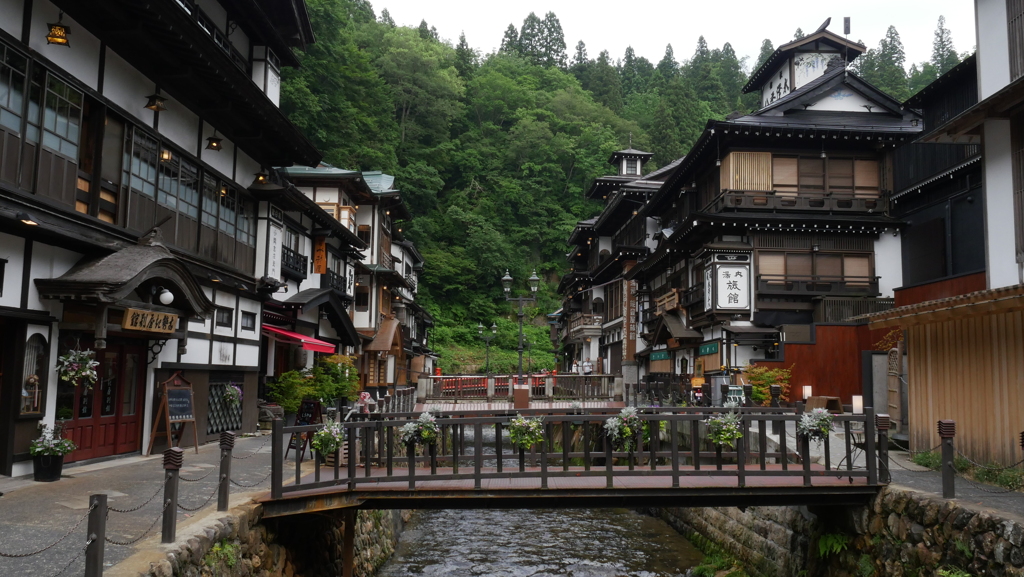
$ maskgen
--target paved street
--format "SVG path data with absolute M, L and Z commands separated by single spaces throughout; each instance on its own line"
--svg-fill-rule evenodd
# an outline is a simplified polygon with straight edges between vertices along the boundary
M 159 542 L 160 527 L 152 524 L 160 517 L 163 481 L 162 456 L 134 457 L 75 467 L 65 467 L 63 479 L 54 483 L 37 483 L 28 478 L 0 479 L 0 551 L 4 554 L 22 554 L 43 548 L 71 531 L 67 539 L 39 555 L 16 559 L 0 557 L 0 575 L 7 577 L 21 576 L 46 577 L 56 574 L 77 557 L 61 575 L 81 575 L 83 570 L 82 554 L 86 540 L 86 521 L 89 494 L 107 493 L 109 508 L 133 509 L 147 503 L 132 513 L 108 512 L 107 538 L 123 542 L 133 541 L 153 526 L 142 541 Z M 218 445 L 213 443 L 200 447 L 198 456 L 193 449 L 185 449 L 181 479 L 203 479 L 180 484 L 179 504 L 190 509 L 216 506 L 216 480 L 220 454 Z M 269 490 L 270 436 L 238 438 L 232 463 L 232 479 L 245 485 L 259 484 L 254 489 L 232 485 L 232 501 L 249 498 L 253 493 Z M 130 556 L 134 547 L 107 543 L 105 550 L 105 566 L 111 566 Z M 196 514 L 178 510 L 179 536 L 183 523 Z

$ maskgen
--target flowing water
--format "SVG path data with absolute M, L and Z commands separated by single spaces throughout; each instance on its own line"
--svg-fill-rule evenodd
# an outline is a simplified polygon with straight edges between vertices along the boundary
M 550 576 L 593 577 L 673 577 L 685 575 L 687 570 L 700 562 L 702 555 L 695 547 L 663 521 L 625 509 L 548 509 L 544 510 L 425 510 L 416 512 L 402 534 L 395 554 L 378 573 L 378 577 L 431 576 L 545 577 Z M 483 430 L 483 454 L 494 455 L 496 446 L 493 427 Z M 473 452 L 472 431 L 467 431 L 466 448 L 469 455 Z M 517 467 L 517 460 L 503 459 L 507 468 Z M 494 466 L 494 459 L 485 459 L 485 466 Z
M 691 544 L 663 521 L 625 509 L 569 509 L 565 510 L 449 510 L 416 512 L 402 534 L 395 554 L 377 574 L 381 577 L 431 576 L 469 576 L 524 577 L 559 576 L 582 577 L 672 577 L 684 575 L 687 569 L 699 563 L 702 556 Z

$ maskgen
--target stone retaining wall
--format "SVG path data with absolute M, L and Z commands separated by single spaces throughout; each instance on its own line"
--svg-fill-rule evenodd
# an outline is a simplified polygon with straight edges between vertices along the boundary
M 261 505 L 247 504 L 233 509 L 223 516 L 188 528 L 191 537 L 179 538 L 177 543 L 163 546 L 166 558 L 149 562 L 149 570 L 130 572 L 141 577 L 337 577 L 342 574 L 342 541 L 346 528 L 338 512 L 263 520 Z M 370 577 L 392 554 L 408 514 L 399 511 L 358 511 L 355 527 L 355 576 Z
M 931 577 L 941 568 L 956 568 L 970 575 L 991 575 L 997 577 L 1024 577 L 1024 520 L 1010 515 L 973 507 L 955 500 L 947 501 L 936 496 L 890 485 L 868 507 L 815 509 L 803 507 L 752 507 L 744 511 L 734 508 L 675 508 L 653 509 L 648 512 L 662 518 L 684 535 L 701 534 L 740 560 L 751 577 L 811 577 L 819 575 L 833 577 Z M 819 558 L 818 541 L 823 534 L 846 536 L 848 542 L 844 551 Z

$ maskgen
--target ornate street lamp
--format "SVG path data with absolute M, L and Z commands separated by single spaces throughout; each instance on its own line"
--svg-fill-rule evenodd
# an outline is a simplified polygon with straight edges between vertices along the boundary
M 490 374 L 489 367 L 489 348 L 492 340 L 496 337 L 497 327 L 495 323 L 492 323 L 491 330 L 491 334 L 486 334 L 484 331 L 484 326 L 478 322 L 478 336 L 485 342 L 486 348 L 486 360 L 485 373 L 489 375 Z
M 518 377 L 517 384 L 523 384 L 523 354 L 524 348 L 523 319 L 525 315 L 524 306 L 527 303 L 536 303 L 536 295 L 540 282 L 535 270 L 527 280 L 532 296 L 528 297 L 511 297 L 511 291 L 513 280 L 507 269 L 505 274 L 501 279 L 506 297 L 506 301 L 518 303 L 518 310 L 517 315 L 519 324 L 518 357 Z

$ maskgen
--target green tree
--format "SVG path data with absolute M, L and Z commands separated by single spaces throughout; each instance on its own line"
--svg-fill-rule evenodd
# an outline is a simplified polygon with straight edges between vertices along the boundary
M 505 32 L 499 49 L 499 53 L 510 54 L 519 54 L 519 34 L 514 25 L 510 23 Z
M 542 21 L 534 12 L 530 12 L 524 20 L 519 32 L 519 53 L 529 62 L 536 65 L 543 65 L 545 58 L 545 51 L 543 35 L 544 33 Z
M 793 39 L 794 41 L 802 39 L 805 37 L 805 34 L 799 26 L 795 31 Z
M 428 27 L 426 20 L 422 20 L 418 28 L 418 33 L 421 39 L 426 40 L 439 41 L 439 37 L 437 31 L 435 27 Z
M 724 103 L 728 108 L 728 112 L 743 109 L 743 104 L 741 100 L 743 87 L 746 83 L 747 76 L 743 69 L 743 63 L 737 56 L 731 44 L 727 42 L 720 51 L 715 51 L 713 55 L 724 96 Z
M 904 101 L 909 95 L 909 87 L 907 75 L 905 68 L 905 52 L 898 33 L 894 26 L 889 26 L 885 36 L 879 43 L 878 47 L 870 50 L 859 59 L 858 74 L 867 81 L 897 100 Z
M 583 86 L 589 86 L 589 75 L 593 66 L 593 61 L 588 58 L 587 50 L 584 42 L 581 40 L 577 43 L 570 66 L 570 71 Z
M 753 70 L 758 70 L 771 56 L 774 53 L 775 49 L 770 39 L 766 38 L 762 42 L 756 63 L 754 66 Z
M 618 72 L 611 63 L 610 56 L 607 51 L 602 51 L 592 67 L 585 88 L 592 93 L 595 100 L 616 112 L 622 110 L 622 92 L 621 83 Z
M 677 78 L 664 89 L 662 102 L 655 112 L 653 125 L 650 130 L 650 134 L 654 156 L 652 160 L 657 164 L 662 166 L 684 155 L 690 148 L 702 132 L 707 120 L 715 116 L 707 102 L 699 100 L 690 85 L 681 78 Z
M 679 73 L 679 65 L 674 56 L 674 51 L 671 44 L 668 44 L 662 59 L 656 64 L 655 73 L 652 79 L 652 83 L 655 87 L 660 88 L 673 81 Z
M 945 27 L 945 16 L 940 16 L 937 24 L 937 28 L 934 34 L 932 53 L 930 63 L 935 69 L 936 76 L 940 76 L 957 65 L 960 61 L 954 46 L 950 30 Z
M 468 78 L 478 65 L 477 61 L 478 57 L 477 51 L 469 46 L 463 31 L 459 38 L 459 42 L 455 50 L 455 66 L 461 77 Z
M 389 27 L 394 28 L 396 25 L 387 8 L 384 8 L 381 13 L 379 20 L 380 23 L 384 25 Z
M 560 22 L 554 12 L 548 11 L 541 23 L 541 33 L 540 42 L 543 54 L 543 65 L 549 67 L 557 67 L 565 70 L 567 63 L 566 45 L 563 31 Z

